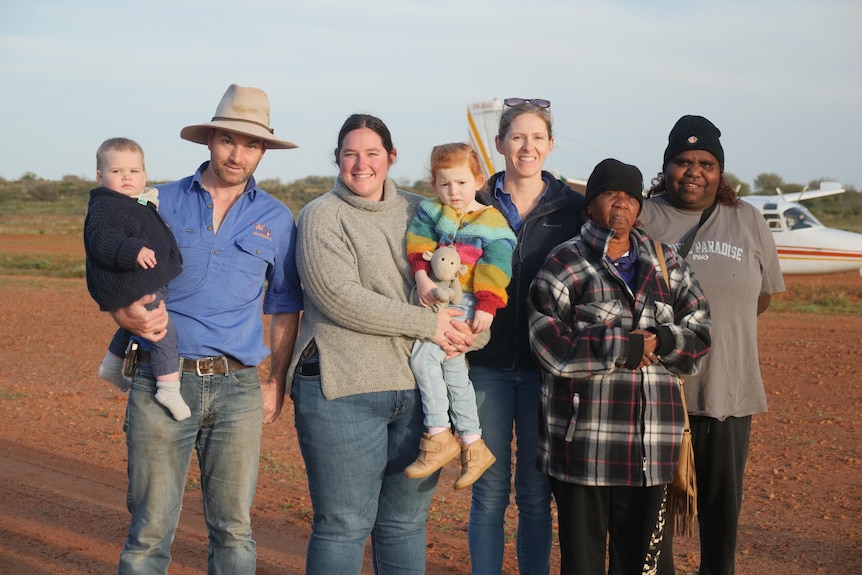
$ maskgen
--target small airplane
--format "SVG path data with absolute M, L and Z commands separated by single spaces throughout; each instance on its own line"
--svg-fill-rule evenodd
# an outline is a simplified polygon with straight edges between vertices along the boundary
M 766 195 L 741 196 L 743 200 L 758 208 L 772 230 L 778 253 L 782 272 L 788 274 L 821 274 L 857 270 L 862 276 L 862 234 L 826 227 L 807 209 L 800 202 L 805 200 L 843 193 L 845 189 L 837 182 L 821 182 L 820 189 L 788 194 Z
M 862 234 L 826 227 L 799 202 L 806 200 L 843 193 L 845 189 L 837 182 L 821 182 L 819 189 L 783 195 L 778 189 L 778 195 L 767 196 L 763 195 L 744 196 L 740 198 L 758 208 L 772 230 L 778 253 L 782 272 L 786 274 L 822 274 L 858 270 L 862 276 Z M 467 114 L 470 143 L 479 156 L 486 178 L 505 168 L 504 158 L 496 150 L 495 142 L 503 103 L 497 98 L 490 101 L 479 102 L 468 105 Z M 555 176 L 583 194 L 587 181 L 568 179 L 554 172 Z

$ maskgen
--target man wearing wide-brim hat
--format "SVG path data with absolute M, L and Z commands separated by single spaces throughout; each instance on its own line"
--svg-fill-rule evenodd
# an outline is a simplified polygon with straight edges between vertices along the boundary
M 262 424 L 278 418 L 284 401 L 285 377 L 297 332 L 302 295 L 295 263 L 295 223 L 289 208 L 259 188 L 252 176 L 267 149 L 294 149 L 296 144 L 276 138 L 271 127 L 268 96 L 261 89 L 230 85 L 210 122 L 182 128 L 181 138 L 208 146 L 211 157 L 191 176 L 159 187 L 160 213 L 174 233 L 183 257 L 183 272 L 168 285 L 166 306 L 177 329 L 180 356 L 181 392 L 192 413 L 190 418 L 178 423 L 154 398 L 156 389 L 146 350 L 138 355 L 128 404 L 127 423 L 130 529 L 120 557 L 119 573 L 166 573 L 192 451 L 197 450 L 209 537 L 208 572 L 239 575 L 255 573 L 256 553 L 250 525 L 250 508 L 256 486 Z M 161 339 L 167 316 L 164 305 L 148 311 L 149 296 L 112 314 L 118 324 L 148 341 Z M 272 314 L 270 348 L 265 345 L 261 308 L 261 295 L 264 314 Z M 256 366 L 270 354 L 270 378 L 261 383 Z

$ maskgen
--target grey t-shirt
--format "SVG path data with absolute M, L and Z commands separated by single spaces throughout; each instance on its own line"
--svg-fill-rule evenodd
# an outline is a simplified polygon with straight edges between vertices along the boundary
M 687 406 L 690 413 L 723 420 L 729 417 L 742 417 L 766 411 L 766 398 L 760 370 L 757 342 L 757 304 L 759 296 L 785 291 L 774 239 L 765 221 L 756 208 L 743 201 L 737 206 L 718 205 L 715 211 L 698 231 L 687 258 L 709 302 L 712 321 L 712 348 L 705 358 L 697 375 L 686 377 L 685 384 Z M 646 200 L 640 219 L 646 232 L 652 237 L 678 250 L 689 232 L 697 226 L 702 213 L 682 210 L 672 206 L 662 196 Z

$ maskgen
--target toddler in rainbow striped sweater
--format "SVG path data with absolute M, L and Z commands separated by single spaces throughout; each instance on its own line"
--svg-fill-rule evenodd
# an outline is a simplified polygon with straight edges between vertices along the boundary
M 485 185 L 476 153 L 466 143 L 436 145 L 431 154 L 431 185 L 439 197 L 423 201 L 409 227 L 406 240 L 407 253 L 417 286 L 418 304 L 428 307 L 437 301 L 433 293 L 436 284 L 429 274 L 429 262 L 422 257 L 425 252 L 433 252 L 440 244 L 455 247 L 468 271 L 460 277 L 463 296 L 461 303 L 449 305 L 464 312 L 459 318 L 467 321 L 475 335 L 490 330 L 496 311 L 507 304 L 507 287 L 511 277 L 512 254 L 517 240 L 504 216 L 495 208 L 481 204 L 476 199 L 476 192 Z M 421 478 L 432 474 L 457 455 L 461 455 L 462 471 L 454 486 L 458 490 L 471 485 L 496 460 L 482 439 L 475 398 L 466 359 L 463 354 L 447 359 L 445 352 L 433 342 L 417 340 L 412 351 L 411 364 L 421 394 L 426 430 L 420 445 L 420 456 L 404 471 L 407 478 Z M 459 435 L 457 440 L 450 429 L 450 422 Z

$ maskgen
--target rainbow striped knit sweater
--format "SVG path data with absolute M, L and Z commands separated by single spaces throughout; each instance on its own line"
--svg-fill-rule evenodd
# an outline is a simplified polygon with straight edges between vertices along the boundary
M 430 264 L 421 257 L 425 251 L 434 251 L 438 245 L 451 245 L 455 247 L 468 271 L 460 277 L 462 288 L 465 293 L 472 293 L 476 299 L 476 309 L 495 315 L 497 310 L 506 306 L 508 297 L 506 289 L 511 278 L 512 268 L 512 256 L 516 243 L 516 238 L 506 219 L 497 209 L 492 207 L 459 215 L 455 210 L 436 199 L 428 199 L 421 202 L 418 212 L 409 225 L 406 238 L 407 254 L 413 273 L 423 269 L 430 274 Z

